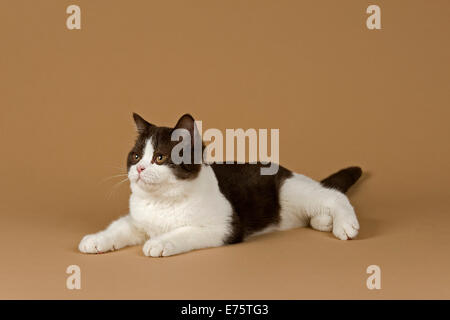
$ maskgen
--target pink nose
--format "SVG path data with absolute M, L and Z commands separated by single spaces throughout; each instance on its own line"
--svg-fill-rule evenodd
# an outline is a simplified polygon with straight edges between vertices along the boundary
M 138 173 L 140 173 L 145 170 L 145 167 L 140 165 L 138 165 L 137 168 Z

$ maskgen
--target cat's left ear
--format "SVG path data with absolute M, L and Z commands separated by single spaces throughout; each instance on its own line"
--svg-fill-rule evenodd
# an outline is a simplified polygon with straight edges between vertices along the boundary
M 148 122 L 139 115 L 137 113 L 133 113 L 133 118 L 135 122 L 137 132 L 140 134 L 144 132 L 146 128 L 152 126 L 152 124 Z
M 186 129 L 190 134 L 192 144 L 194 141 L 194 137 L 201 140 L 199 132 L 194 119 L 190 114 L 184 114 L 178 121 L 174 128 L 174 130 L 179 129 Z

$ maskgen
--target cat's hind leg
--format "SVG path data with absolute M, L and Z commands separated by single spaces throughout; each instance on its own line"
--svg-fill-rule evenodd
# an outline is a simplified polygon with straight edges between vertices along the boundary
M 318 214 L 310 218 L 310 225 L 313 229 L 321 231 L 328 232 L 332 231 L 333 225 L 333 219 L 330 214 Z
M 136 228 L 133 223 L 131 217 L 127 215 L 113 222 L 104 230 L 94 234 L 86 235 L 81 241 L 78 248 L 82 253 L 101 253 L 120 249 L 127 246 L 142 244 L 146 239 L 146 234 Z
M 353 238 L 358 234 L 359 224 L 352 206 L 345 195 L 339 191 L 324 187 L 318 182 L 300 174 L 295 174 L 284 182 L 280 190 L 280 203 L 281 209 L 280 214 L 281 218 L 280 225 L 280 229 L 288 229 L 306 225 L 309 223 L 312 228 L 322 231 L 332 231 L 335 236 L 340 239 L 345 240 Z

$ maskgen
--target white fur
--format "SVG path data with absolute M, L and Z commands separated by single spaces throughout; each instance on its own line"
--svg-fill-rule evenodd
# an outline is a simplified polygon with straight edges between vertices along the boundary
M 359 224 L 354 211 L 347 197 L 339 191 L 323 187 L 320 183 L 300 174 L 295 174 L 285 181 L 280 190 L 281 220 L 279 227 L 280 230 L 284 230 L 299 227 L 308 226 L 308 221 L 314 229 L 322 231 L 332 231 L 335 236 L 342 240 L 353 238 L 357 235 L 359 228 Z
M 130 167 L 128 175 L 132 191 L 129 204 L 130 214 L 115 221 L 106 229 L 95 234 L 84 236 L 79 245 L 79 251 L 87 253 L 97 253 L 115 250 L 131 245 L 144 244 L 143 251 L 145 255 L 154 257 L 167 256 L 202 248 L 221 246 L 231 231 L 232 206 L 220 191 L 216 177 L 211 167 L 207 165 L 203 165 L 197 177 L 191 180 L 178 180 L 167 166 L 151 163 L 154 151 L 150 139 L 146 145 L 142 159 L 135 165 Z M 281 220 L 279 224 L 269 226 L 257 234 L 274 231 L 306 226 L 310 223 L 313 228 L 322 231 L 332 231 L 336 237 L 344 240 L 356 236 L 359 228 L 355 214 L 346 196 L 340 192 L 322 187 L 318 182 L 299 174 L 295 174 L 284 182 L 280 190 Z M 139 176 L 136 165 L 142 165 L 146 168 Z
M 232 215 L 232 209 L 230 204 L 220 192 L 215 174 L 210 166 L 203 166 L 198 176 L 192 180 L 178 180 L 167 166 L 152 164 L 153 149 L 151 141 L 147 141 L 143 158 L 135 165 L 131 166 L 128 174 L 132 192 L 129 203 L 130 214 L 112 223 L 107 229 L 96 234 L 85 236 L 78 247 L 81 252 L 94 253 L 103 252 L 141 243 L 148 239 L 143 247 L 144 255 L 155 257 L 171 255 L 196 249 L 223 245 L 225 238 L 230 234 L 230 223 Z M 146 168 L 139 177 L 136 166 L 143 164 Z

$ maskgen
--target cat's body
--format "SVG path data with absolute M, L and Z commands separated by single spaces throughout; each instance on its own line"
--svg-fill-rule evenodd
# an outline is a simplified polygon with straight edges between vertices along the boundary
M 130 213 L 114 222 L 105 230 L 94 234 L 85 236 L 79 246 L 80 251 L 88 253 L 97 253 L 115 250 L 131 245 L 144 244 L 143 250 L 145 255 L 154 257 L 167 256 L 202 248 L 213 247 L 240 242 L 249 236 L 277 230 L 283 230 L 311 225 L 316 230 L 333 232 L 335 236 L 343 240 L 355 237 L 358 233 L 359 225 L 353 209 L 344 193 L 361 176 L 361 170 L 356 167 L 346 168 L 319 183 L 305 176 L 294 173 L 280 166 L 276 175 L 260 175 L 261 164 L 205 164 L 175 165 L 170 158 L 170 151 L 174 145 L 168 138 L 173 129 L 153 126 L 135 114 L 139 135 L 135 146 L 128 157 L 128 174 L 131 184 Z M 175 128 L 182 127 L 190 131 L 194 130 L 192 117 L 184 115 Z

